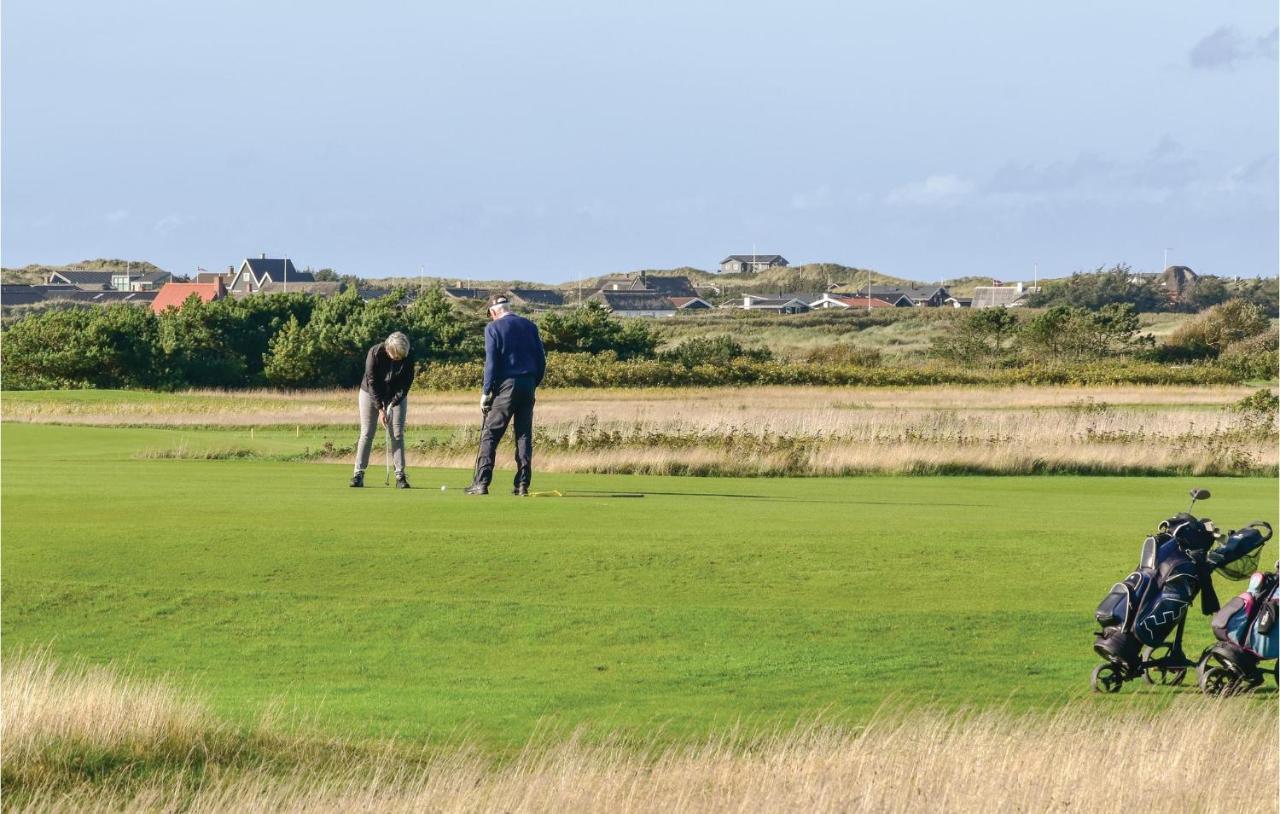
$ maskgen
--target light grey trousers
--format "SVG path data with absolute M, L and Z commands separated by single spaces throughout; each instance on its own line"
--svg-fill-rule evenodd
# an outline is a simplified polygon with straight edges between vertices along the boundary
M 365 471 L 368 465 L 374 435 L 381 431 L 381 424 L 376 406 L 367 391 L 359 390 L 360 434 L 356 452 L 355 473 L 359 474 Z M 391 449 L 396 473 L 404 473 L 405 461 L 404 430 L 407 412 L 407 396 L 397 406 L 387 409 L 391 433 Z

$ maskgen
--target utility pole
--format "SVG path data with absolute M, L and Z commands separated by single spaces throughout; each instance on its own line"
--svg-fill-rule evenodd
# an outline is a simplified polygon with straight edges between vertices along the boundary
M 1164 249 L 1163 260 L 1163 264 L 1160 270 L 1162 274 L 1168 267 L 1168 257 L 1171 247 L 1167 247 Z

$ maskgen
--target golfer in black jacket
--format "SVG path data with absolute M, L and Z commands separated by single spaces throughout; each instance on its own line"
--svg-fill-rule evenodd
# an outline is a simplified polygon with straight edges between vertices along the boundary
M 514 419 L 516 440 L 516 471 L 513 494 L 527 496 L 531 478 L 533 414 L 536 388 L 542 381 L 545 371 L 545 353 L 537 327 L 533 322 L 512 312 L 506 297 L 499 296 L 492 299 L 489 308 L 490 323 L 485 330 L 486 352 L 481 407 L 484 418 L 473 483 L 465 490 L 468 495 L 487 495 L 494 465 L 495 451 L 510 422 Z
M 353 487 L 362 487 L 373 439 L 379 424 L 388 428 L 394 461 L 397 488 L 410 488 L 405 473 L 404 429 L 407 410 L 407 394 L 412 384 L 414 369 L 409 340 L 403 333 L 394 332 L 385 341 L 375 345 L 369 350 L 359 394 L 360 436 L 358 441 L 354 475 L 349 484 Z

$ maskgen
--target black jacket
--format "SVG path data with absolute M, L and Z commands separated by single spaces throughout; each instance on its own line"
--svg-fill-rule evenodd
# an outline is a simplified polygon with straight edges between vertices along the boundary
M 413 382 L 414 364 L 412 351 L 401 361 L 394 361 L 384 349 L 384 344 L 380 342 L 370 349 L 366 359 L 365 372 L 361 382 L 360 389 L 369 394 L 378 408 L 383 409 L 397 405 L 406 396 Z

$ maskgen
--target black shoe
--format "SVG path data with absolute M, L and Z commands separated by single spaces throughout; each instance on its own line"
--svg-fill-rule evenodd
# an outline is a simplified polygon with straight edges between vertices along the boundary
M 473 484 L 465 489 L 464 493 L 468 495 L 488 495 L 488 487 L 484 484 Z
M 407 480 L 405 473 L 401 472 L 396 474 L 396 489 L 406 489 L 411 488 Z
M 512 492 L 513 496 L 522 497 L 528 496 L 529 492 L 527 485 L 522 485 L 514 487 Z
M 356 473 L 351 479 L 349 483 L 350 487 L 359 488 L 364 486 L 364 476 L 362 472 L 360 473 Z

